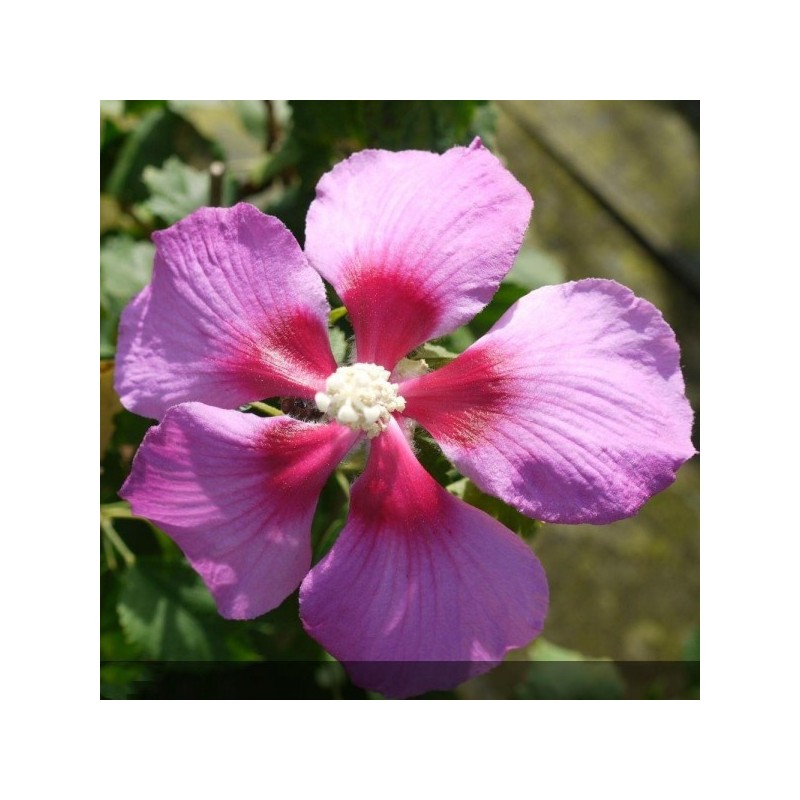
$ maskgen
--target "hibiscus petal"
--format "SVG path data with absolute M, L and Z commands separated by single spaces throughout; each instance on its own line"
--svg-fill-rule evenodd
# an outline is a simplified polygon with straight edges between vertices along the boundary
M 395 420 L 372 442 L 366 470 L 353 486 L 350 519 L 329 554 L 308 574 L 301 587 L 300 612 L 306 631 L 346 666 L 355 683 L 397 698 L 435 689 L 448 689 L 497 665 L 509 649 L 525 645 L 541 631 L 549 600 L 543 568 L 527 546 L 500 523 L 448 493 L 427 474 L 416 459 Z
M 305 250 L 312 264 L 332 284 L 347 307 L 354 328 L 359 361 L 378 363 L 392 371 L 397 361 L 422 342 L 453 330 L 470 319 L 489 301 L 513 263 L 529 221 L 533 203 L 526 190 L 477 139 L 469 148 L 455 147 L 442 155 L 416 151 L 393 152 L 370 150 L 357 153 L 322 177 L 307 217 Z
M 327 337 L 328 306 L 322 281 L 306 260 L 295 239 L 278 219 L 264 215 L 251 205 L 240 204 L 232 208 L 203 208 L 154 237 L 157 249 L 152 283 L 125 309 L 121 320 L 116 367 L 117 391 L 127 409 L 159 420 L 169 406 L 191 400 L 227 408 L 281 394 L 311 399 L 336 368 Z
M 518 301 L 483 338 L 444 368 L 401 384 L 400 393 L 406 398 L 406 414 L 423 424 L 458 468 L 486 492 L 494 494 L 527 515 L 552 522 L 604 524 L 635 514 L 645 501 L 674 482 L 676 470 L 695 452 L 690 440 L 692 416 L 679 366 L 679 350 L 674 334 L 657 309 L 614 281 L 587 280 L 539 289 Z
M 161 424 L 150 430 L 138 452 L 130 476 L 119 494 L 130 501 L 134 514 L 150 519 L 174 539 L 213 594 L 220 613 L 226 618 L 249 619 L 271 610 L 295 590 L 311 565 L 310 525 L 318 497 L 325 480 L 359 435 L 337 424 L 315 425 L 284 417 L 266 419 L 189 402 L 169 409 Z

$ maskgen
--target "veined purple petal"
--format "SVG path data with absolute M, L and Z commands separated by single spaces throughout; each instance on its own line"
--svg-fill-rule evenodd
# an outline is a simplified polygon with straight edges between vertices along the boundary
M 357 153 L 335 167 L 321 179 L 307 217 L 305 250 L 312 264 L 332 284 L 347 307 L 355 332 L 358 361 L 379 363 L 391 371 L 399 359 L 422 342 L 445 333 L 468 321 L 489 301 L 514 262 L 534 205 L 527 191 L 477 139 L 470 147 L 455 147 L 442 155 L 417 151 L 390 152 L 373 149 Z
M 401 384 L 400 392 L 406 399 L 406 414 L 418 421 L 432 434 L 455 465 L 485 491 L 495 495 L 531 517 L 554 522 L 604 524 L 635 514 L 645 501 L 674 482 L 676 470 L 695 453 L 691 442 L 692 412 L 685 395 L 676 337 L 657 309 L 614 281 L 585 280 L 536 290 L 517 302 L 483 338 L 444 368 Z
M 307 632 L 344 663 L 355 683 L 397 698 L 435 689 L 448 689 L 497 665 L 509 649 L 525 645 L 542 630 L 548 602 L 547 582 L 540 564 L 528 547 L 509 530 L 483 512 L 454 497 L 437 484 L 419 464 L 394 419 L 386 430 L 371 442 L 366 470 L 353 486 L 350 519 L 329 554 L 308 574 L 301 587 L 301 616 Z
M 278 219 L 264 215 L 253 206 L 242 203 L 232 208 L 203 208 L 153 237 L 157 248 L 152 282 L 126 307 L 121 320 L 116 367 L 117 392 L 127 409 L 159 420 L 170 406 L 189 400 L 227 408 L 281 394 L 311 399 L 337 367 L 330 350 L 327 333 L 328 306 L 322 281 L 306 260 L 293 236 Z
M 170 409 L 159 426 L 150 429 L 134 460 L 132 472 L 119 494 L 130 501 L 134 514 L 150 519 L 174 539 L 211 591 L 222 616 L 235 619 L 251 619 L 279 605 L 299 584 L 311 565 L 310 525 L 318 497 L 325 480 L 359 435 L 337 424 L 315 425 L 284 417 L 266 419 L 189 402 Z

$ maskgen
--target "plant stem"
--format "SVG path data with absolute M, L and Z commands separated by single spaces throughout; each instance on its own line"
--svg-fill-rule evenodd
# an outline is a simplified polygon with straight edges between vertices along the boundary
M 136 560 L 135 556 L 131 550 L 126 545 L 114 528 L 109 518 L 101 517 L 100 523 L 103 532 L 108 539 L 114 546 L 121 555 L 127 566 L 133 566 Z
M 248 403 L 249 407 L 271 416 L 279 416 L 284 415 L 282 411 L 269 405 L 265 403 L 259 402 L 252 402 Z
M 104 504 L 100 506 L 101 517 L 106 519 L 121 518 L 132 518 L 133 515 L 127 502 L 120 502 L 118 503 Z
M 103 548 L 109 570 L 116 571 L 118 564 L 114 551 L 107 537 L 103 536 L 102 538 Z
M 350 486 L 348 481 L 345 475 L 338 468 L 335 472 L 335 478 L 344 495 L 346 500 L 349 501 L 350 499 Z
M 340 306 L 333 309 L 329 312 L 328 319 L 329 324 L 333 324 L 340 319 L 347 315 L 347 310 L 345 306 Z
M 209 167 L 210 182 L 209 197 L 209 205 L 213 207 L 217 207 L 222 206 L 223 180 L 227 166 L 222 162 L 218 161 L 213 161 Z

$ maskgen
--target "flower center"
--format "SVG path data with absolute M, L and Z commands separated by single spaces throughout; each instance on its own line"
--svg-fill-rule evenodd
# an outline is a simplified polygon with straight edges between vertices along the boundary
M 398 384 L 389 382 L 390 372 L 373 363 L 357 363 L 353 365 L 340 367 L 327 378 L 325 392 L 318 392 L 315 396 L 316 407 L 327 416 L 352 429 L 366 432 L 369 438 L 373 438 L 382 432 L 388 424 L 391 412 L 405 410 L 405 399 L 397 393 Z

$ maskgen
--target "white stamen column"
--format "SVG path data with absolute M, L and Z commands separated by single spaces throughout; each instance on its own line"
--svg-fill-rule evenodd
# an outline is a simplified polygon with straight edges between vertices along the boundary
M 364 431 L 372 439 L 384 430 L 389 421 L 391 413 L 397 411 L 402 412 L 405 408 L 405 399 L 397 393 L 399 384 L 389 383 L 390 372 L 379 365 L 369 363 L 357 363 L 353 365 L 341 367 L 327 379 L 325 392 L 318 392 L 315 396 L 316 407 L 327 416 L 352 429 Z

